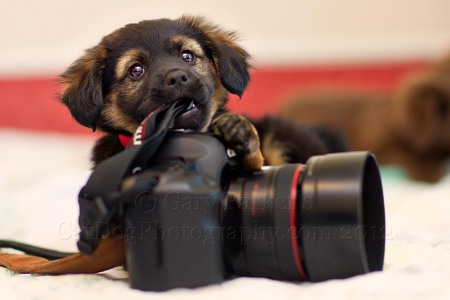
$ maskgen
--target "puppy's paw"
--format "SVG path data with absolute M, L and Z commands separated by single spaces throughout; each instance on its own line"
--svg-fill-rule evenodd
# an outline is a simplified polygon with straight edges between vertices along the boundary
M 225 113 L 215 119 L 212 125 L 212 132 L 220 138 L 221 138 L 225 145 L 235 151 L 243 167 L 248 170 L 260 170 L 264 161 L 260 148 L 260 143 L 258 133 L 252 123 L 244 117 L 233 113 Z

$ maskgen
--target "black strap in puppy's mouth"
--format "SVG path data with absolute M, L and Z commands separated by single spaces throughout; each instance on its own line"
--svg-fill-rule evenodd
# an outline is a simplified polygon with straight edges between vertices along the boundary
M 170 104 L 162 106 L 155 110 L 151 111 L 138 127 L 132 136 L 118 135 L 123 148 L 141 145 L 145 140 L 152 136 L 156 135 L 158 131 L 163 131 L 172 128 L 174 120 L 180 115 L 193 109 L 196 107 L 193 100 L 187 99 L 181 99 Z

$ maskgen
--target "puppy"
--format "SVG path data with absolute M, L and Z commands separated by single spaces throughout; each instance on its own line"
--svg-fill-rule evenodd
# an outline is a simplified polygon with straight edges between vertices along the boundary
M 293 136 L 296 140 L 296 157 L 290 157 L 282 141 L 277 141 L 280 132 L 293 129 L 297 125 L 288 125 L 278 122 L 268 130 L 263 130 L 268 136 L 264 141 L 263 151 L 268 154 L 265 161 L 262 153 L 259 136 L 255 128 L 249 120 L 242 116 L 227 112 L 226 107 L 228 92 L 241 96 L 249 81 L 249 54 L 237 44 L 235 34 L 221 29 L 202 18 L 185 16 L 175 20 L 163 19 L 146 21 L 127 25 L 104 37 L 98 45 L 86 51 L 84 55 L 72 64 L 62 76 L 62 81 L 65 88 L 61 100 L 69 109 L 77 122 L 94 130 L 99 129 L 106 133 L 95 145 L 92 157 L 94 165 L 123 150 L 119 135 L 131 136 L 143 119 L 151 112 L 166 104 L 182 99 L 190 99 L 196 106 L 179 116 L 174 123 L 174 128 L 181 128 L 201 132 L 210 132 L 220 137 L 227 147 L 234 149 L 241 164 L 246 170 L 259 170 L 263 164 L 279 164 L 298 160 L 298 154 L 302 153 L 302 163 L 311 155 L 327 152 L 325 142 L 321 142 L 318 134 L 302 128 Z M 304 142 L 311 145 L 305 149 L 298 147 Z
M 163 19 L 146 21 L 125 26 L 104 37 L 98 45 L 86 51 L 85 55 L 72 64 L 62 76 L 65 89 L 61 101 L 68 107 L 77 122 L 94 130 L 99 129 L 107 134 L 98 141 L 94 147 L 92 159 L 95 165 L 124 149 L 119 140 L 119 134 L 130 136 L 149 113 L 166 104 L 183 99 L 191 99 L 196 106 L 175 119 L 174 128 L 188 129 L 200 132 L 212 132 L 218 135 L 227 145 L 235 150 L 242 164 L 246 169 L 253 170 L 259 169 L 263 163 L 258 134 L 252 124 L 244 117 L 226 112 L 225 107 L 228 92 L 241 96 L 249 82 L 249 54 L 237 45 L 234 33 L 225 31 L 199 17 L 183 17 L 176 20 Z
M 358 93 L 313 93 L 289 99 L 280 111 L 278 116 L 306 124 L 320 125 L 331 129 L 338 130 L 346 136 L 352 150 L 369 150 L 375 153 L 380 163 L 386 165 L 395 165 L 403 168 L 412 179 L 428 182 L 436 182 L 446 174 L 448 161 L 450 157 L 450 55 L 434 64 L 428 71 L 406 77 L 391 95 L 381 95 Z

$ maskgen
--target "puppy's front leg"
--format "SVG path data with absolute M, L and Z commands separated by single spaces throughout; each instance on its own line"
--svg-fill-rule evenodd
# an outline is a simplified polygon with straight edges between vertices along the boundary
M 97 140 L 93 149 L 91 159 L 95 167 L 104 160 L 124 150 L 124 148 L 121 143 L 118 134 L 109 133 L 104 135 L 98 140 Z
M 211 131 L 220 138 L 222 139 L 226 146 L 234 150 L 243 167 L 248 170 L 259 170 L 263 166 L 264 160 L 260 147 L 259 135 L 251 122 L 244 117 L 233 113 L 224 113 L 216 118 L 211 125 Z

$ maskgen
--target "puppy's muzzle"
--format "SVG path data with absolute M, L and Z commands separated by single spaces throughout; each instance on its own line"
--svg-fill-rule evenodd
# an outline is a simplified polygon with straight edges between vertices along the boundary
M 165 88 L 170 89 L 181 89 L 186 88 L 188 87 L 190 83 L 190 79 L 188 75 L 185 71 L 181 70 L 171 70 L 166 74 L 165 81 L 164 79 Z
M 206 86 L 197 74 L 188 69 L 182 68 L 171 68 L 168 68 L 159 72 L 160 76 L 158 97 L 154 97 L 152 98 L 162 104 L 185 99 L 190 100 L 197 106 L 204 106 L 211 96 Z
M 182 98 L 190 98 L 202 102 L 205 100 L 201 98 L 208 98 L 207 92 L 203 83 L 198 75 L 188 69 L 178 68 L 169 68 L 158 72 L 159 82 L 155 85 L 157 90 L 159 91 L 157 99 L 163 103 L 169 103 Z
M 212 95 L 206 84 L 198 74 L 188 68 L 178 66 L 168 65 L 156 72 L 156 78 L 157 82 L 154 86 L 152 97 L 153 103 L 159 106 L 172 103 L 175 101 L 185 101 L 190 104 L 186 111 L 176 118 L 173 128 L 181 128 L 186 129 L 199 130 L 203 128 L 207 125 L 210 108 L 210 99 Z M 146 116 L 150 110 L 145 109 Z M 156 109 L 154 106 L 150 111 Z

